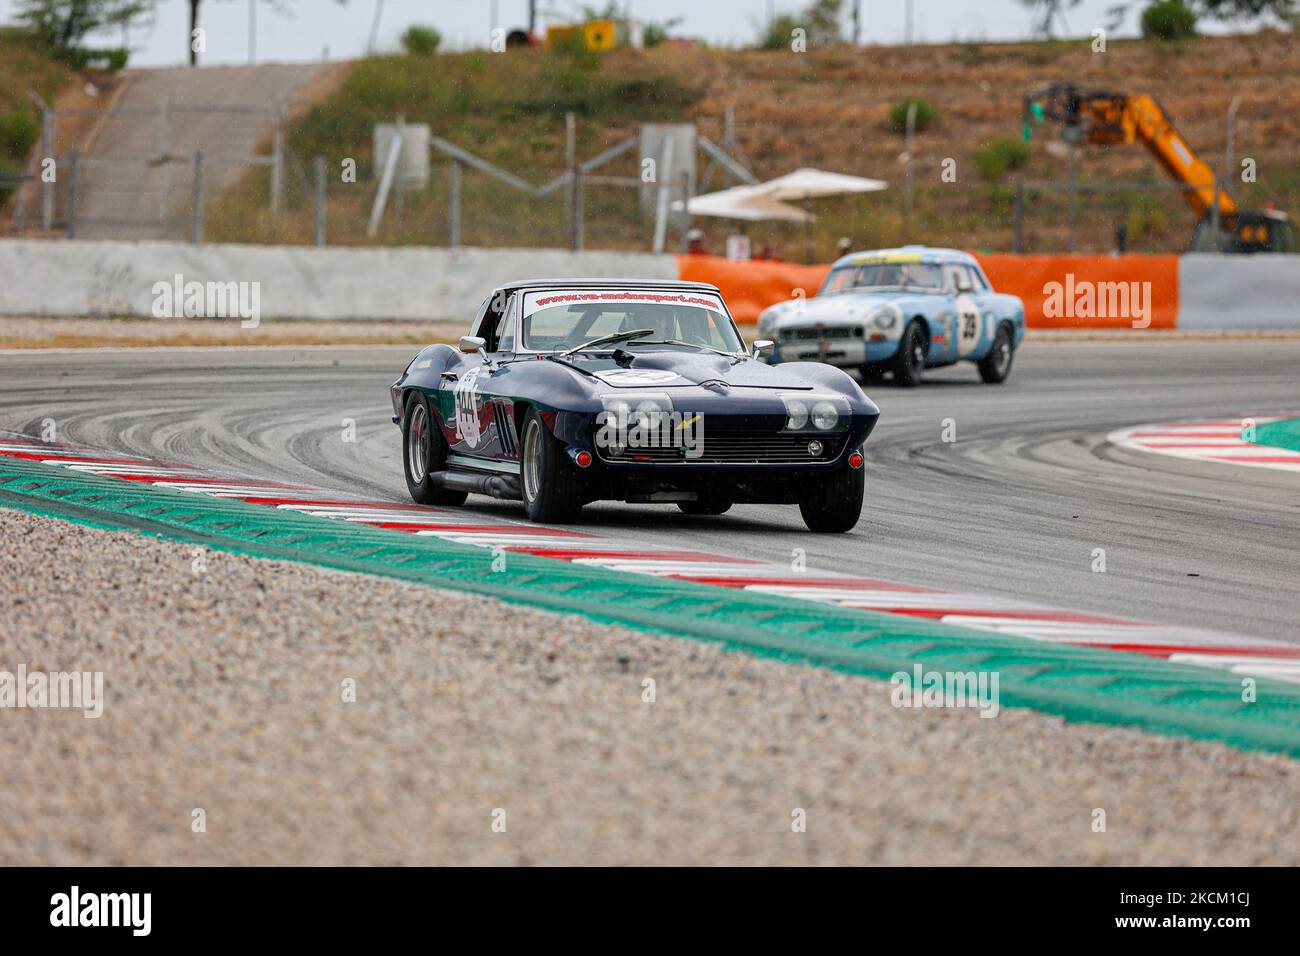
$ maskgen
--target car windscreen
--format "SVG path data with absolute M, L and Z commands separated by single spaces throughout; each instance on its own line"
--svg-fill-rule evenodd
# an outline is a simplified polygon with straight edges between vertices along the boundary
M 850 264 L 833 269 L 818 294 L 824 294 L 874 288 L 902 288 L 935 291 L 940 291 L 943 287 L 941 272 L 937 265 L 918 262 L 876 262 L 863 264 Z
M 667 341 L 682 342 L 728 352 L 742 352 L 743 346 L 735 327 L 716 296 L 684 292 L 625 292 L 565 290 L 530 293 L 525 298 L 522 322 L 522 350 L 540 352 L 567 350 L 601 337 L 623 332 L 649 329 L 652 334 L 643 337 L 644 342 Z M 637 348 L 640 340 L 614 343 L 611 347 Z

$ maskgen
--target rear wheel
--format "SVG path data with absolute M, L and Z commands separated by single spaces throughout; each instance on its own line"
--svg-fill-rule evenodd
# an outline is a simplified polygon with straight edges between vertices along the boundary
M 904 387 L 915 387 L 921 383 L 928 351 L 928 343 L 925 332 L 920 321 L 913 321 L 905 330 L 900 341 L 899 349 L 892 362 L 895 384 Z
M 431 476 L 446 469 L 447 446 L 426 397 L 422 392 L 415 391 L 408 397 L 403 422 L 403 451 L 404 469 L 407 486 L 413 500 L 421 504 L 454 506 L 463 504 L 467 497 L 467 492 L 449 490 L 435 485 Z
M 847 468 L 817 479 L 812 483 L 799 505 L 802 516 L 810 531 L 822 533 L 841 533 L 853 530 L 860 517 L 865 492 L 865 472 L 863 468 Z
M 1014 355 L 1011 332 L 1005 323 L 998 328 L 990 353 L 978 361 L 977 365 L 982 381 L 991 385 L 1003 382 L 1009 375 Z
M 522 492 L 526 513 L 531 520 L 541 523 L 566 523 L 576 519 L 582 506 L 582 480 L 574 465 L 567 460 L 560 443 L 550 432 L 536 408 L 528 408 L 523 427 L 521 477 Z

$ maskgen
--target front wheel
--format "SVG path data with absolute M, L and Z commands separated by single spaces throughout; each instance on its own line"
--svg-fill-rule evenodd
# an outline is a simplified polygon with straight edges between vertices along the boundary
M 852 530 L 859 520 L 863 503 L 865 487 L 865 468 L 847 468 L 813 481 L 799 505 L 802 516 L 809 530 L 820 533 L 842 533 Z
M 1003 382 L 1009 375 L 1014 355 L 1010 330 L 1006 324 L 1001 324 L 999 328 L 990 351 L 986 356 L 978 361 L 977 365 L 981 379 L 987 384 L 998 384 Z
M 403 420 L 403 454 L 405 478 L 411 498 L 419 504 L 453 506 L 464 504 L 467 492 L 449 490 L 434 484 L 432 476 L 446 468 L 447 446 L 425 395 L 416 390 L 408 397 Z
M 913 321 L 905 330 L 900 340 L 899 349 L 892 362 L 895 384 L 904 387 L 914 387 L 920 384 L 924 372 L 928 350 L 928 342 L 920 321 Z
M 566 523 L 576 519 L 582 506 L 582 480 L 575 467 L 565 456 L 561 444 L 550 432 L 537 409 L 530 407 L 525 417 L 523 428 L 521 475 L 525 510 L 530 520 L 541 523 Z

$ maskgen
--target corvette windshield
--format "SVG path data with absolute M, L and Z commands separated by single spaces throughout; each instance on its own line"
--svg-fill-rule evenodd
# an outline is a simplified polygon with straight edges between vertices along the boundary
M 539 308 L 524 315 L 522 333 L 523 350 L 538 352 L 568 350 L 600 337 L 635 330 L 650 330 L 652 334 L 636 339 L 615 342 L 606 347 L 631 350 L 682 346 L 661 344 L 669 342 L 703 347 L 728 352 L 742 352 L 743 346 L 731 322 L 723 312 L 701 306 L 662 302 L 628 301 L 590 301 L 584 300 L 552 305 L 545 298 L 538 301 Z
M 915 262 L 879 263 L 848 265 L 833 269 L 820 291 L 822 295 L 848 291 L 879 288 L 898 289 L 912 289 L 920 291 L 941 291 L 943 287 L 941 272 L 937 265 Z

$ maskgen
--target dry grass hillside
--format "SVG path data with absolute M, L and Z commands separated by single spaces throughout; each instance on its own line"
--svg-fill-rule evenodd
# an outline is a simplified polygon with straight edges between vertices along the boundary
M 1105 53 L 1092 53 L 1091 41 L 822 49 L 804 53 L 665 48 L 617 52 L 587 64 L 537 50 L 382 58 L 357 62 L 334 95 L 303 116 L 290 137 L 297 165 L 304 170 L 318 153 L 330 160 L 330 243 L 361 243 L 373 191 L 370 126 L 399 114 L 539 185 L 563 170 L 564 112 L 577 112 L 580 160 L 632 134 L 643 121 L 689 120 L 718 142 L 725 106 L 734 107 L 740 152 L 761 179 L 807 165 L 885 179 L 892 185 L 884 194 L 816 201 L 815 256 L 827 259 L 841 234 L 863 247 L 914 241 L 1007 251 L 1012 247 L 1012 174 L 985 178 L 978 169 L 978 154 L 997 138 L 1020 139 L 1022 97 L 1035 87 L 1061 80 L 1158 97 L 1189 142 L 1217 169 L 1222 163 L 1228 103 L 1240 94 L 1235 155 L 1256 160 L 1258 183 L 1235 186 L 1239 202 L 1255 207 L 1270 199 L 1300 215 L 1300 48 L 1287 33 L 1200 39 L 1176 46 L 1135 41 L 1111 42 Z M 1081 251 L 1111 249 L 1116 223 L 1127 223 L 1131 251 L 1181 251 L 1195 218 L 1140 145 L 1085 149 L 1079 165 L 1082 182 L 1150 185 L 1087 196 L 1079 203 L 1078 246 Z M 462 242 L 477 245 L 553 245 L 565 242 L 559 193 L 538 201 L 472 171 L 465 176 Z M 310 242 L 312 217 L 305 176 L 296 176 L 290 211 L 274 220 L 265 209 L 265 173 L 256 173 L 208 214 L 211 239 Z M 587 247 L 648 249 L 652 224 L 639 212 L 633 190 L 599 184 L 587 190 Z M 431 188 L 408 195 L 400 226 L 389 215 L 378 242 L 440 245 L 446 242 L 446 170 L 437 157 Z M 889 127 L 890 108 L 909 95 L 933 105 L 937 121 L 917 136 L 915 212 L 910 232 L 902 215 L 902 136 Z M 1061 193 L 1031 189 L 1024 234 L 1027 251 L 1061 251 L 1069 240 L 1069 200 Z M 1064 183 L 1069 165 L 1047 148 L 1058 132 L 1046 127 L 1035 135 L 1023 174 L 1029 183 Z M 757 224 L 749 230 L 757 245 L 769 240 L 786 258 L 803 257 L 801 227 Z M 339 162 L 357 158 L 362 174 L 357 184 L 338 182 Z M 633 177 L 638 157 L 630 153 L 602 172 Z M 705 220 L 710 248 L 719 249 L 728 224 Z M 956 183 L 939 178 L 944 158 L 956 160 Z M 715 172 L 711 189 L 725 185 Z

